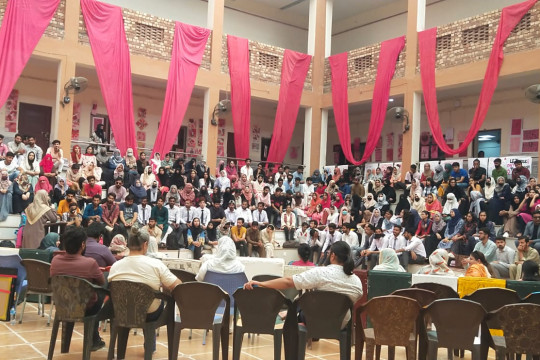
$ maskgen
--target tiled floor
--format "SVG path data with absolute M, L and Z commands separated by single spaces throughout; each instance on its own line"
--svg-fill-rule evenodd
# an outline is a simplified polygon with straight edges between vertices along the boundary
M 37 308 L 32 304 L 27 304 L 23 324 L 11 325 L 7 322 L 0 322 L 0 359 L 46 359 L 50 342 L 51 328 L 46 325 L 46 318 L 37 315 Z M 212 359 L 212 345 L 211 331 L 207 339 L 207 344 L 202 346 L 202 331 L 194 330 L 192 340 L 188 339 L 189 331 L 182 332 L 178 359 L 184 360 L 191 359 L 196 360 Z M 241 359 L 264 360 L 273 360 L 273 338 L 268 335 L 260 335 L 250 339 L 244 338 Z M 311 349 L 306 351 L 306 359 L 339 359 L 339 347 L 337 341 L 322 339 L 318 342 L 314 342 Z M 82 335 L 83 329 L 81 324 L 76 324 L 69 354 L 60 354 L 60 330 L 56 345 L 54 359 L 81 359 L 82 351 Z M 136 335 L 130 334 L 126 356 L 126 359 L 143 359 L 143 341 L 142 330 Z M 153 359 L 167 359 L 167 350 L 166 329 L 163 327 L 157 340 L 157 349 Z M 109 331 L 100 333 L 108 346 L 107 347 L 91 354 L 92 359 L 106 359 L 109 342 Z M 406 359 L 404 350 L 397 348 L 396 353 L 396 360 L 402 360 Z M 445 359 L 446 350 L 442 349 L 439 352 L 439 359 Z M 232 358 L 232 337 L 230 337 L 230 345 L 229 358 Z M 386 349 L 383 348 L 381 358 L 386 359 Z M 470 359 L 470 355 L 467 351 L 464 359 Z M 494 354 L 490 351 L 490 358 L 494 359 Z M 46 310 L 50 309 L 47 304 Z

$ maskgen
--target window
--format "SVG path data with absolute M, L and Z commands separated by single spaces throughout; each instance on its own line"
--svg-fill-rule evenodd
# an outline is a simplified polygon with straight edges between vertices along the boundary
M 473 28 L 462 30 L 462 45 L 469 45 L 481 42 L 489 41 L 489 24 L 478 26 Z
M 449 35 L 445 35 L 437 37 L 436 42 L 436 51 L 439 52 L 443 50 L 447 50 L 451 49 L 452 34 L 447 34 Z
M 367 56 L 359 57 L 354 59 L 354 70 L 357 71 L 361 72 L 370 69 L 373 65 L 373 56 L 371 55 L 365 55 Z
M 531 26 L 531 15 L 532 14 L 528 13 L 524 15 L 524 16 L 516 26 L 513 30 L 512 33 L 519 33 L 521 32 L 530 30 Z
M 278 56 L 262 52 L 259 52 L 259 58 L 258 65 L 273 69 L 279 69 L 279 58 Z
M 136 35 L 139 39 L 144 40 L 152 41 L 160 43 L 164 41 L 164 29 L 157 27 L 141 23 L 136 23 Z

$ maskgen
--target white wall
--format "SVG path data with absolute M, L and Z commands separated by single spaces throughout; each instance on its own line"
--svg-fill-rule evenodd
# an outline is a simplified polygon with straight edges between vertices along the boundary
M 231 9 L 226 8 L 224 16 L 224 33 L 245 38 L 267 44 L 306 53 L 308 40 L 308 31 L 295 27 L 268 20 L 247 14 Z
M 153 15 L 166 19 L 180 21 L 186 23 L 203 27 L 206 27 L 207 23 L 207 9 L 208 3 L 198 0 L 159 0 L 155 1 L 143 0 L 102 0 L 103 2 L 134 10 Z
M 406 28 L 407 14 L 404 13 L 385 20 L 379 21 L 332 37 L 332 54 L 335 54 L 370 45 L 406 34 Z M 446 0 L 426 6 L 426 29 L 436 26 L 444 25 L 473 16 L 481 14 L 510 5 L 521 2 L 522 0 Z

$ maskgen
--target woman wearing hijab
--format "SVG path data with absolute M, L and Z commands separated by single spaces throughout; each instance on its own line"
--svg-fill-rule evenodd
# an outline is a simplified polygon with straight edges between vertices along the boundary
M 421 176 L 421 177 L 420 181 L 423 186 L 426 186 L 426 180 L 429 178 L 433 178 L 434 174 L 433 170 L 431 170 L 431 167 L 429 163 L 425 163 L 424 166 L 424 170 Z
M 36 185 L 35 189 L 34 189 L 36 193 L 40 190 L 45 190 L 50 197 L 52 194 L 53 188 L 49 182 L 46 176 L 40 176 Z
M 172 157 L 171 159 L 171 155 L 168 153 L 165 154 L 165 158 L 161 163 L 161 167 L 163 167 L 164 168 L 167 175 L 168 175 L 173 172 L 172 171 L 174 163 Z
M 155 152 L 153 157 L 150 162 L 150 165 L 154 174 L 157 174 L 159 169 L 161 166 L 161 156 L 159 152 Z
M 199 187 L 199 179 L 197 175 L 197 173 L 195 169 L 193 169 L 188 173 L 187 182 L 187 183 L 191 184 L 193 188 L 198 189 Z
M 201 226 L 199 218 L 195 217 L 192 221 L 192 225 L 187 231 L 187 248 L 193 252 L 193 258 L 198 261 L 202 255 L 202 249 L 206 242 L 205 234 L 204 230 Z
M 334 206 L 338 209 L 342 207 L 345 202 L 340 192 L 335 192 L 337 193 L 332 194 L 331 199 L 332 197 L 332 206 Z
M 135 184 L 130 186 L 129 190 L 131 195 L 132 194 L 135 198 L 135 204 L 140 204 L 140 203 L 142 199 L 143 198 L 147 196 L 147 192 L 145 188 L 142 185 L 141 181 L 139 180 L 135 180 Z
M 127 172 L 127 185 L 130 186 L 134 184 L 135 180 L 139 178 L 137 160 L 135 156 L 134 157 L 134 152 L 132 148 L 128 148 L 126 152 L 125 163 L 126 163 L 125 167 Z
M 376 209 L 379 209 L 382 214 L 384 214 L 388 209 L 389 211 L 390 207 L 389 203 L 386 198 L 385 194 L 381 192 L 377 196 L 377 202 L 375 206 Z
M 106 136 L 105 138 L 104 124 L 98 124 L 96 127 L 96 128 L 91 137 L 91 139 L 93 142 L 100 143 L 106 143 L 107 141 Z
M 182 174 L 182 169 L 180 168 L 174 168 L 174 171 L 172 175 L 169 180 L 169 184 L 171 185 L 175 185 L 179 188 L 183 188 L 185 185 L 185 180 L 183 175 Z
M 352 222 L 352 218 L 350 214 L 348 209 L 346 207 L 342 207 L 340 211 L 338 221 L 338 227 L 340 227 L 344 225 Z
M 109 157 L 107 153 L 107 148 L 103 146 L 99 146 L 97 151 L 96 156 L 97 163 L 99 167 L 106 168 L 108 168 L 108 165 Z
M 165 203 L 168 204 L 171 197 L 175 198 L 175 204 L 181 204 L 180 192 L 179 192 L 177 187 L 174 185 L 172 185 L 170 189 L 165 198 Z
M 224 160 L 220 160 L 217 167 L 216 168 L 215 176 L 218 177 L 222 173 L 220 172 L 225 170 L 225 162 Z
M 477 191 L 471 191 L 470 194 L 471 202 L 469 210 L 469 212 L 471 212 L 478 218 L 480 214 L 480 212 L 484 210 L 485 206 L 485 200 L 483 197 L 481 192 Z
M 127 246 L 127 242 L 125 238 L 122 234 L 118 234 L 112 238 L 111 243 L 109 247 L 109 249 L 114 256 L 118 260 L 124 257 L 129 255 L 129 250 Z M 150 253 L 150 243 L 146 254 Z
M 514 195 L 508 210 L 501 210 L 500 214 L 503 219 L 504 226 L 503 231 L 503 235 L 505 238 L 511 236 L 509 237 L 514 237 L 518 234 L 520 230 L 518 225 L 517 216 L 520 212 L 521 201 L 517 195 Z
M 196 196 L 196 193 L 194 188 L 192 184 L 188 183 L 179 193 L 181 201 L 182 206 L 184 206 L 186 201 L 190 200 L 193 205 Z
M 243 173 L 240 177 L 240 185 L 242 190 L 246 188 L 244 187 L 248 187 L 252 188 L 253 186 L 252 182 L 248 179 L 247 174 Z
M 66 192 L 69 188 L 69 187 L 64 177 L 60 177 L 59 176 L 58 181 L 53 190 L 53 195 L 52 200 L 53 198 L 53 203 L 57 204 L 66 197 Z
M 386 197 L 386 202 L 387 200 L 389 204 L 393 204 L 396 202 L 397 196 L 396 198 L 396 193 L 394 189 L 391 185 L 389 180 L 387 179 L 383 179 L 383 187 L 382 192 Z
M 34 190 L 31 185 L 26 175 L 24 174 L 18 177 L 12 184 L 12 195 L 13 203 L 12 210 L 14 214 L 21 214 L 34 199 Z M 50 186 L 48 182 L 45 177 L 46 184 Z
M 316 193 L 312 193 L 310 196 L 310 201 L 308 206 L 306 210 L 306 214 L 309 218 L 315 212 L 317 205 L 321 204 L 321 199 L 320 199 L 318 194 Z
M 510 187 L 505 181 L 505 180 L 502 176 L 497 178 L 497 183 L 494 189 L 494 193 L 492 198 L 488 204 L 488 210 L 489 220 L 493 222 L 497 225 L 503 225 L 503 219 L 500 214 L 501 210 L 506 210 L 512 198 Z
M 410 204 L 407 198 L 407 195 L 403 194 L 401 194 L 399 198 L 398 204 L 396 206 L 395 213 L 396 215 L 401 213 L 402 210 L 409 210 L 410 208 Z
M 477 222 L 475 216 L 470 212 L 465 216 L 465 220 L 461 229 L 458 234 L 453 237 L 454 243 L 452 247 L 452 251 L 455 255 L 468 256 L 473 250 L 475 246 L 477 241 L 474 236 L 476 232 L 477 228 Z
M 331 201 L 331 199 L 328 193 L 324 193 L 321 198 L 321 205 L 323 209 L 327 209 L 331 207 L 332 206 Z
M 488 177 L 486 180 L 484 188 L 484 196 L 487 203 L 493 197 L 494 193 L 495 185 L 495 181 L 492 177 Z
M 441 212 L 435 212 L 431 214 L 431 234 L 427 236 L 424 240 L 424 244 L 427 256 L 429 256 L 437 247 L 439 243 L 444 237 L 445 230 L 446 224 L 442 218 Z
M 247 201 L 249 209 L 252 211 L 255 210 L 257 204 L 256 203 L 255 196 L 253 196 L 253 192 L 251 186 L 245 186 L 242 190 L 242 196 L 241 194 L 242 201 Z
M 38 163 L 36 160 L 34 151 L 29 151 L 26 155 L 24 159 L 21 164 L 21 168 L 22 168 L 25 175 L 27 175 L 30 184 L 34 188 L 37 183 L 39 176 L 40 172 L 40 168 Z
M 81 158 L 82 154 L 81 153 L 82 151 L 80 146 L 79 145 L 75 145 L 73 148 L 71 153 L 70 164 L 71 165 L 76 163 L 81 164 Z
M 207 204 L 211 204 L 212 202 L 212 200 L 208 191 L 208 188 L 204 185 L 200 187 L 200 188 L 198 196 L 199 199 L 204 199 Z
M 446 203 L 445 203 L 443 208 L 442 213 L 444 217 L 448 217 L 450 215 L 450 211 L 453 209 L 458 208 L 459 204 L 457 200 L 455 195 L 453 193 L 449 193 L 447 197 Z
M 394 249 L 390 248 L 385 248 L 380 251 L 379 258 L 379 264 L 375 266 L 372 270 L 402 272 L 406 272 L 404 268 L 400 265 L 398 257 Z
M 113 178 L 115 181 L 119 179 L 122 179 L 126 184 L 125 179 L 125 169 L 123 164 L 118 164 L 113 173 Z
M 526 192 L 527 194 L 527 179 L 524 175 L 520 175 L 516 180 L 516 184 L 511 193 L 517 195 L 521 198 L 519 199 L 524 199 Z
M 154 181 L 149 189 L 146 190 L 146 195 L 148 199 L 148 203 L 152 206 L 153 206 L 157 203 L 158 199 L 162 197 L 162 193 L 159 188 L 158 183 L 157 181 Z
M 236 258 L 236 247 L 233 240 L 229 236 L 224 236 L 219 239 L 216 253 L 209 259 L 207 261 L 203 262 L 196 277 L 196 281 L 203 281 L 208 270 L 209 271 L 226 274 L 235 274 L 244 272 L 245 266 Z
M 234 195 L 230 187 L 226 187 L 222 195 L 223 202 L 222 203 L 222 207 L 225 209 L 227 209 L 230 201 L 234 201 Z
M 379 209 L 374 209 L 370 220 L 370 224 L 374 225 L 377 229 L 377 227 L 381 227 L 383 219 L 383 215 L 382 217 L 381 212 Z
M 22 248 L 36 249 L 45 235 L 44 225 L 49 222 L 57 222 L 57 214 L 49 204 L 49 194 L 44 190 L 38 190 L 35 195 L 33 202 L 26 208 L 25 213 L 27 217 L 26 225 L 24 226 Z
M 413 194 L 411 191 L 411 195 L 409 199 L 411 205 L 410 209 L 413 209 L 420 213 L 425 210 L 426 210 L 425 205 L 425 199 L 416 193 Z
M 447 266 L 449 258 L 447 251 L 443 249 L 438 249 L 429 254 L 429 264 L 421 268 L 416 274 L 431 275 L 454 276 L 454 272 Z
M 164 167 L 160 167 L 158 170 L 157 175 L 156 175 L 160 185 L 160 189 L 161 188 L 165 187 L 168 188 L 172 185 L 171 183 L 171 179 L 167 173 L 165 168 Z
M 45 154 L 42 159 L 40 163 L 40 175 L 45 176 L 50 183 L 51 184 L 55 184 L 56 182 L 56 175 L 57 175 L 54 169 L 54 164 L 53 159 L 51 154 Z M 38 182 L 39 184 L 39 180 L 38 178 Z
M 335 182 L 333 183 L 337 183 L 341 177 L 341 171 L 339 167 L 335 167 L 332 177 L 332 180 Z
M 372 213 L 377 203 L 377 202 L 374 198 L 373 194 L 372 193 L 368 193 L 364 199 L 362 206 L 362 210 L 370 210 Z
M 433 214 L 437 212 L 441 213 L 443 209 L 441 204 L 437 199 L 435 194 L 428 194 L 426 198 L 425 206 L 425 210 L 426 210 L 431 213 L 429 214 Z
M 12 198 L 13 192 L 13 184 L 9 179 L 8 172 L 5 168 L 0 171 L 0 222 L 6 220 L 9 214 L 13 212 L 12 208 L 13 202 Z
M 92 168 L 98 182 L 101 178 L 102 173 L 102 169 L 98 166 L 98 162 L 96 157 L 94 154 L 94 149 L 91 145 L 86 148 L 86 153 L 81 156 L 81 161 L 80 163 L 83 169 L 88 169 L 86 168 L 92 167 Z
M 156 176 L 154 175 L 150 166 L 146 166 L 142 175 L 140 179 L 143 186 L 147 190 L 151 188 L 153 184 L 156 180 Z
M 313 182 L 313 184 L 317 184 L 322 181 L 323 181 L 323 179 L 319 170 L 320 169 L 315 169 L 311 177 Z
M 148 162 L 146 153 L 144 152 L 140 152 L 139 157 L 140 158 L 136 160 L 137 166 L 137 170 L 138 174 L 142 175 L 144 172 L 146 167 L 149 166 L 149 162 Z
M 230 188 L 231 184 L 230 179 L 229 179 L 226 171 L 224 170 L 223 169 L 220 173 L 220 175 L 216 180 L 214 184 L 214 186 L 216 186 L 220 188 L 222 192 L 225 192 L 226 188 Z
M 232 160 L 230 160 L 225 170 L 226 170 L 227 177 L 232 180 L 232 178 L 233 176 L 237 178 L 238 174 L 236 166 L 234 161 Z
M 438 164 L 435 167 L 435 169 L 433 177 L 433 185 L 437 187 L 440 186 L 443 181 L 443 169 L 442 165 Z
M 193 170 L 196 170 L 196 158 L 192 158 L 192 159 L 188 161 L 185 165 L 185 173 L 188 174 Z
M 443 249 L 447 250 L 451 248 L 453 244 L 453 240 L 455 236 L 457 236 L 463 227 L 464 223 L 463 219 L 461 218 L 461 214 L 457 208 L 455 208 L 450 211 L 450 219 L 447 221 L 446 228 L 443 239 L 439 242 L 438 247 L 439 249 Z
M 125 161 L 121 155 L 121 153 L 119 149 L 115 149 L 113 152 L 112 156 L 109 158 L 108 163 L 108 168 L 114 170 L 121 164 L 123 166 L 125 165 Z
M 58 246 L 60 237 L 58 233 L 51 232 L 46 235 L 45 236 L 41 241 L 39 246 L 38 249 L 42 250 L 46 250 L 50 252 L 50 253 L 54 253 L 55 251 L 59 251 L 59 247 Z

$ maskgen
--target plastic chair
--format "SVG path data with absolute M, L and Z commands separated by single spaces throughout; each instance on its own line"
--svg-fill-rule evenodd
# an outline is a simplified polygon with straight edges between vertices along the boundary
M 174 327 L 174 336 L 172 350 L 172 359 L 177 359 L 179 348 L 181 331 L 186 328 L 193 329 L 213 330 L 213 360 L 219 360 L 220 339 L 222 347 L 222 359 L 228 359 L 229 325 L 229 314 L 226 310 L 222 316 L 216 316 L 216 312 L 221 303 L 225 302 L 225 308 L 230 307 L 230 298 L 228 294 L 219 287 L 215 285 L 207 283 L 190 282 L 181 284 L 175 287 L 172 293 L 174 300 L 180 311 L 180 321 L 175 322 Z
M 427 331 L 428 359 L 437 359 L 437 348 L 444 347 L 448 349 L 448 358 L 452 359 L 452 349 L 462 349 L 472 351 L 472 360 L 480 359 L 481 352 L 479 339 L 477 337 L 479 329 L 485 318 L 486 312 L 480 304 L 469 300 L 457 299 L 440 299 L 435 301 L 426 308 L 424 312 L 424 319 L 429 316 L 436 328 L 436 331 Z
M 144 360 L 151 360 L 153 351 L 156 329 L 165 325 L 167 326 L 169 360 L 171 357 L 174 331 L 174 302 L 172 298 L 158 291 L 153 290 L 150 286 L 141 283 L 125 281 L 112 281 L 109 284 L 114 313 L 114 319 L 112 319 L 110 344 L 108 355 L 109 360 L 114 359 L 114 354 L 116 339 L 118 337 L 117 359 L 124 359 L 130 328 L 142 328 L 144 335 Z M 164 309 L 158 319 L 154 321 L 147 321 L 147 313 L 152 303 L 156 298 L 166 302 Z
M 188 282 L 192 282 L 196 281 L 195 276 L 196 278 L 196 274 L 184 270 L 178 269 L 170 269 L 171 272 L 180 280 L 184 283 Z
M 291 302 L 281 293 L 276 289 L 262 288 L 259 287 L 252 290 L 237 289 L 233 295 L 235 300 L 234 325 L 233 360 L 239 360 L 242 346 L 243 338 L 245 333 L 270 334 L 274 336 L 274 360 L 281 360 L 281 349 L 283 330 L 282 326 L 276 325 L 276 321 L 279 311 Z M 239 313 L 241 317 L 241 325 L 238 325 Z M 296 314 L 291 315 L 296 317 Z
M 106 305 L 99 310 L 96 314 L 90 315 L 86 315 L 87 305 L 96 292 L 102 299 L 108 295 L 108 291 L 98 286 L 92 284 L 88 281 L 84 279 L 70 276 L 54 276 L 51 280 L 52 293 L 53 299 L 57 306 L 54 319 L 48 355 L 49 360 L 53 359 L 58 330 L 61 321 L 62 323 L 62 330 L 61 353 L 68 353 L 69 351 L 74 324 L 74 322 L 84 322 L 83 360 L 90 360 L 90 353 L 93 342 L 93 336 L 94 330 L 100 320 L 111 318 L 112 314 L 110 305 Z
M 365 312 L 370 320 L 374 328 L 360 328 L 356 330 L 356 334 L 355 353 L 361 356 L 365 341 L 366 345 L 366 360 L 372 360 L 376 346 L 377 351 L 376 360 L 380 359 L 381 345 L 388 345 L 388 359 L 394 359 L 395 355 L 395 346 L 404 346 L 406 349 L 406 354 L 407 360 L 412 360 L 416 359 L 416 342 L 419 328 L 416 324 L 421 310 L 420 304 L 414 299 L 401 296 L 390 295 L 374 298 L 358 308 L 355 317 L 357 325 L 361 323 L 361 314 Z
M 522 303 L 530 303 L 540 305 L 540 292 L 536 292 L 530 294 L 521 300 Z
M 432 291 L 427 290 L 419 288 L 409 288 L 405 289 L 401 289 L 394 291 L 391 295 L 403 296 L 411 299 L 416 300 L 421 307 L 425 307 L 432 303 L 433 301 L 437 300 L 437 295 Z
M 504 334 L 504 341 L 497 341 L 495 337 L 496 360 L 504 360 L 507 353 L 514 354 L 514 353 L 521 354 L 532 355 L 535 360 L 540 359 L 540 305 L 532 304 L 511 304 L 502 307 L 496 311 L 488 314 L 488 320 L 495 320 L 500 326 Z
M 305 325 L 300 324 L 298 331 L 298 359 L 303 360 L 305 356 L 306 342 L 307 338 L 316 338 L 335 339 L 339 340 L 340 346 L 340 359 L 345 359 L 349 360 L 351 357 L 351 348 L 352 316 L 343 329 L 342 326 L 343 321 L 347 313 L 352 314 L 352 302 L 348 296 L 334 292 L 324 291 L 311 291 L 304 294 L 298 299 L 295 302 L 300 309 L 305 318 Z
M 15 304 L 16 307 L 24 296 L 27 290 L 26 269 L 21 262 L 22 260 L 20 256 L 16 254 L 0 256 L 0 266 L 3 268 L 12 268 L 17 269 L 17 277 L 15 283 L 15 290 L 17 294 L 17 298 Z
M 292 302 L 296 299 L 295 298 L 301 294 L 301 291 L 300 291 L 295 288 L 291 288 L 287 289 L 281 289 L 277 291 L 279 291 L 289 300 Z M 252 278 L 252 280 L 262 282 L 281 278 L 281 276 L 273 275 L 269 275 L 263 274 L 265 275 L 257 275 Z
M 438 299 L 459 298 L 458 294 L 455 290 L 448 286 L 442 284 L 434 283 L 418 283 L 410 287 L 415 288 L 423 289 L 431 291 L 435 293 Z
M 463 299 L 474 301 L 480 303 L 488 313 L 497 310 L 502 307 L 509 304 L 519 303 L 521 299 L 520 298 L 516 291 L 510 289 L 502 288 L 482 288 L 477 290 L 473 293 L 469 295 L 464 296 Z
M 52 296 L 52 292 L 50 272 L 50 263 L 31 259 L 23 259 L 21 262 L 26 269 L 27 285 L 27 290 L 24 297 L 24 301 L 19 322 L 20 325 L 22 322 L 28 295 L 33 294 L 39 294 L 38 311 L 38 315 L 41 314 L 44 318 L 45 310 L 45 304 L 44 296 Z M 47 326 L 49 326 L 51 321 L 53 306 L 54 308 L 54 300 L 51 302 L 51 306 Z

